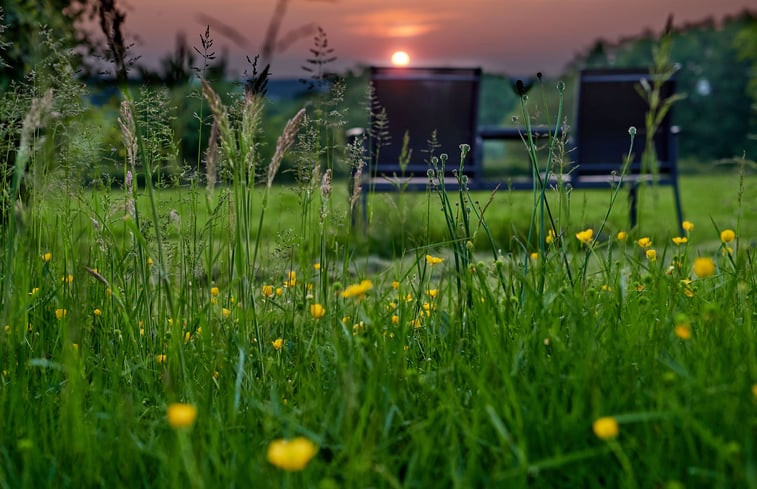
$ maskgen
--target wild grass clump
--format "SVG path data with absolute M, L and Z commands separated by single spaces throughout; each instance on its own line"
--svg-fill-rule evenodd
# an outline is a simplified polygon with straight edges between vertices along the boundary
M 577 222 L 548 206 L 560 198 L 538 182 L 529 201 L 530 235 L 520 234 L 515 249 L 500 242 L 489 221 L 496 208 L 468 191 L 461 171 L 458 191 L 437 190 L 422 197 L 424 226 L 440 226 L 439 240 L 429 232 L 415 236 L 388 261 L 376 263 L 358 255 L 348 199 L 331 178 L 342 163 L 336 133 L 340 132 L 339 94 L 292 114 L 269 160 L 260 151 L 264 98 L 252 90 L 238 94 L 231 105 L 223 102 L 210 82 L 203 79 L 201 91 L 213 118 L 202 131 L 211 141 L 205 154 L 206 179 L 197 170 L 190 181 L 158 177 L 158 169 L 176 153 L 167 131 L 169 114 L 149 110 L 124 91 L 119 121 L 125 189 L 87 188 L 74 178 L 58 187 L 58 168 L 94 165 L 98 151 L 74 141 L 87 118 L 52 119 L 52 108 L 64 103 L 58 90 L 34 92 L 17 124 L 23 137 L 0 157 L 15 164 L 2 231 L 0 342 L 0 485 L 4 487 L 81 487 L 119 484 L 144 487 L 753 487 L 757 391 L 754 241 L 740 220 L 693 218 L 662 233 L 608 227 L 604 208 L 594 222 Z M 276 186 L 279 168 L 288 157 L 298 170 L 295 189 Z M 442 155 L 432 160 L 439 175 L 456 157 Z M 353 144 L 349 163 L 361 169 L 364 155 Z M 22 207 L 19 180 L 31 187 Z M 270 221 L 289 224 L 270 236 Z

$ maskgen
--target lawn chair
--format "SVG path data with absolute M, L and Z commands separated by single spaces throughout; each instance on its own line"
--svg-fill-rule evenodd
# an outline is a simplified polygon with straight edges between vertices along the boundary
M 374 101 L 379 104 L 372 109 L 369 143 L 371 159 L 363 185 L 372 191 L 394 191 L 401 187 L 408 190 L 424 190 L 429 184 L 428 170 L 431 156 L 449 155 L 444 182 L 450 186 L 457 186 L 457 180 L 451 170 L 459 168 L 460 144 L 468 144 L 472 148 L 466 158 L 464 173 L 472 184 L 479 172 L 480 162 L 476 136 L 481 69 L 443 68 L 386 68 L 372 67 L 371 78 L 374 91 Z M 404 140 L 406 132 L 409 138 L 407 149 L 409 156 L 405 169 L 400 166 Z M 439 145 L 430 152 L 429 142 L 434 132 Z
M 658 163 L 657 171 L 651 174 L 649 169 L 643 169 L 641 161 L 645 143 L 645 118 L 650 106 L 637 90 L 642 79 L 651 85 L 652 77 L 646 69 L 591 69 L 580 72 L 575 135 L 575 161 L 571 176 L 571 185 L 575 188 L 604 188 L 618 183 L 629 148 L 630 140 L 628 132 L 630 125 L 638 129 L 632 150 L 633 158 L 622 183 L 629 186 L 630 214 L 631 227 L 636 225 L 638 214 L 637 204 L 638 186 L 644 182 L 672 186 L 679 226 L 683 219 L 678 181 L 676 140 L 677 128 L 671 125 L 671 112 L 667 114 L 660 124 L 654 139 Z M 675 92 L 675 79 L 669 79 L 663 83 L 660 94 L 662 99 L 669 97 Z

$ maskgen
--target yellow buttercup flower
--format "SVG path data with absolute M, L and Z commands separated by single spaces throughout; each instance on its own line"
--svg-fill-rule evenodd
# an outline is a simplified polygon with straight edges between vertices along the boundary
M 358 299 L 362 299 L 365 295 L 368 290 L 372 289 L 373 285 L 370 280 L 363 280 L 358 284 L 354 284 L 347 287 L 342 291 L 341 296 L 344 298 L 348 298 L 353 297 Z
M 616 236 L 618 241 L 625 241 L 628 237 L 628 233 L 624 231 L 619 231 Z
M 595 434 L 599 439 L 606 440 L 613 439 L 617 437 L 619 433 L 619 429 L 617 421 L 612 417 L 601 417 L 594 421 L 592 427 Z
M 715 263 L 711 258 L 707 257 L 699 257 L 694 260 L 693 266 L 693 270 L 696 275 L 701 278 L 712 276 L 715 272 Z
M 93 312 L 93 315 L 97 317 L 101 316 L 102 312 L 99 308 L 95 308 Z
M 395 314 L 396 315 L 392 315 L 391 320 L 392 324 L 396 324 L 395 325 L 399 323 L 399 316 Z
M 220 292 L 218 287 L 213 287 L 210 289 L 210 293 L 211 297 L 215 297 L 219 295 Z
M 736 235 L 734 231 L 730 229 L 724 229 L 720 234 L 720 238 L 723 243 L 729 243 L 733 241 L 735 239 Z
M 313 266 L 314 270 L 319 271 L 321 269 L 321 265 L 320 263 L 317 263 L 313 264 Z
M 593 238 L 593 231 L 592 227 L 587 229 L 576 233 L 576 238 L 580 241 L 585 244 L 589 244 L 592 242 Z
M 154 264 L 153 258 L 149 257 L 147 259 L 147 265 L 150 267 L 152 267 Z
M 287 281 L 284 282 L 284 286 L 285 286 L 290 288 L 295 286 L 297 282 L 296 279 L 296 272 L 294 271 L 289 271 L 288 273 L 288 277 Z
M 285 341 L 281 338 L 278 338 L 272 342 L 272 344 L 275 350 L 278 351 L 282 349 L 284 342 Z
M 686 237 L 673 237 L 672 240 L 673 243 L 677 245 L 679 245 L 684 244 L 688 242 L 688 238 Z
M 75 277 L 71 274 L 68 274 L 68 275 L 61 277 L 61 282 L 63 282 L 67 284 L 71 284 L 73 282 L 74 278 Z
M 326 309 L 319 303 L 315 303 L 310 306 L 310 312 L 313 318 L 318 319 L 322 318 L 325 314 L 326 313 Z
M 272 285 L 263 285 L 261 291 L 262 295 L 265 297 L 272 297 L 274 293 L 274 289 Z
M 279 287 L 277 287 L 275 291 L 275 295 L 277 296 L 281 296 L 283 293 L 283 288 Z
M 59 320 L 66 316 L 67 314 L 67 310 L 62 308 L 60 308 L 55 310 L 55 315 L 58 320 Z
M 532 252 L 530 255 L 530 259 L 534 261 L 538 260 L 539 256 L 539 253 L 537 252 Z
M 400 282 L 396 281 L 392 281 L 391 286 L 392 284 L 392 288 L 396 290 L 397 289 L 399 288 Z
M 52 253 L 48 252 L 47 252 L 41 255 L 41 257 L 42 261 L 46 262 L 46 263 L 51 261 L 52 257 Z
M 641 248 L 649 248 L 652 244 L 652 240 L 648 237 L 641 237 L 643 238 L 639 238 L 636 242 Z
M 156 362 L 159 364 L 165 363 L 167 359 L 167 356 L 164 354 L 160 354 L 156 355 Z
M 308 439 L 303 437 L 298 437 L 290 440 L 280 439 L 272 441 L 269 446 L 267 452 L 267 460 L 273 465 L 279 468 L 289 471 L 299 471 L 304 469 L 312 458 L 317 453 L 318 449 L 314 443 Z
M 226 308 L 222 308 L 222 314 L 224 318 L 229 318 L 231 314 L 231 310 Z
M 197 409 L 194 405 L 181 403 L 173 403 L 167 407 L 167 418 L 170 425 L 174 428 L 186 428 L 193 425 L 197 416 Z
M 425 257 L 426 263 L 432 266 L 442 263 L 444 259 L 440 257 L 435 257 L 431 255 L 427 254 Z
M 657 253 L 655 249 L 649 249 L 645 251 L 646 257 L 649 261 L 656 261 L 657 257 Z
M 683 323 L 675 326 L 675 333 L 679 338 L 683 340 L 687 340 L 691 338 L 691 330 L 688 324 Z
M 687 232 L 689 232 L 693 230 L 694 228 L 694 224 L 690 221 L 684 220 L 681 225 L 682 228 Z
M 545 240 L 546 243 L 549 244 L 553 243 L 556 236 L 555 232 L 554 230 L 550 228 L 547 233 Z
M 438 289 L 429 289 L 428 288 L 427 293 L 431 298 L 436 298 L 438 294 Z

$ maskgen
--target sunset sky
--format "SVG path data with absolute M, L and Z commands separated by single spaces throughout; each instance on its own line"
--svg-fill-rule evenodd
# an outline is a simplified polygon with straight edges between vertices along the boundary
M 336 66 L 341 69 L 359 65 L 389 65 L 392 53 L 400 49 L 410 54 L 410 66 L 480 66 L 489 72 L 525 75 L 540 71 L 557 74 L 579 53 L 600 37 L 612 42 L 650 29 L 659 33 L 669 14 L 673 13 L 676 26 L 713 16 L 717 21 L 755 5 L 752 0 L 473 0 L 290 0 L 279 33 L 280 39 L 293 30 L 316 24 L 324 28 L 339 60 Z M 219 55 L 226 48 L 231 67 L 239 69 L 244 64 L 244 56 L 258 54 L 277 0 L 125 0 L 117 4 L 127 12 L 125 31 L 137 43 L 133 51 L 150 64 L 173 49 L 177 33 L 183 31 L 192 45 L 199 45 L 199 36 L 209 22 Z M 284 52 L 276 52 L 271 66 L 274 77 L 297 76 L 312 44 L 312 35 L 293 42 Z

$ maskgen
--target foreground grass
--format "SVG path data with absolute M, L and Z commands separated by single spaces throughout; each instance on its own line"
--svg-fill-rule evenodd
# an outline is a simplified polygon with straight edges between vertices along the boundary
M 732 212 L 750 212 L 750 200 L 738 207 L 735 192 L 703 192 L 714 180 L 683 179 L 684 204 L 695 225 L 682 246 L 668 240 L 677 232 L 672 210 L 665 208 L 665 188 L 654 211 L 647 206 L 641 228 L 622 242 L 615 235 L 627 218 L 620 206 L 601 240 L 585 246 L 573 235 L 602 221 L 593 201 L 607 199 L 607 193 L 588 193 L 571 207 L 572 218 L 543 255 L 527 257 L 528 250 L 483 258 L 458 271 L 443 232 L 421 230 L 407 240 L 394 265 L 371 273 L 358 266 L 361 245 L 349 236 L 348 211 L 337 194 L 306 201 L 301 195 L 274 190 L 263 231 L 266 237 L 258 264 L 239 258 L 247 241 L 238 236 L 232 194 L 208 199 L 204 191 L 158 193 L 158 221 L 150 219 L 150 201 L 138 200 L 132 218 L 120 204 L 120 194 L 82 192 L 80 202 L 50 200 L 29 213 L 6 284 L 0 347 L 0 484 L 4 487 L 74 487 L 121 484 L 130 487 L 442 487 L 753 487 L 757 487 L 755 447 L 757 388 L 753 222 Z M 272 440 L 304 436 L 318 451 L 303 471 L 288 472 L 270 464 L 266 455 Z M 522 235 L 519 214 L 530 211 L 518 194 L 503 194 L 486 217 Z M 171 403 L 188 403 L 198 411 L 189 428 L 173 428 L 166 418 Z M 440 220 L 436 195 L 407 197 L 428 223 Z M 690 268 L 696 256 L 712 258 L 715 273 L 698 277 Z M 592 430 L 594 421 L 608 416 L 618 422 L 618 433 Z M 634 240 L 648 235 L 658 257 L 651 262 Z M 723 244 L 717 231 L 734 227 L 738 239 Z M 373 215 L 387 215 L 377 198 Z M 723 177 L 721 188 L 730 188 L 731 179 Z

